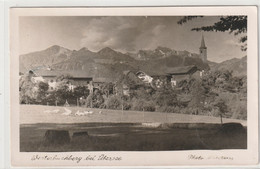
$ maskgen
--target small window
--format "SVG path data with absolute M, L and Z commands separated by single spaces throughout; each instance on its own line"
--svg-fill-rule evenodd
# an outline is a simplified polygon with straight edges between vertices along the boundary
M 53 87 L 51 87 L 51 90 L 53 90 Z

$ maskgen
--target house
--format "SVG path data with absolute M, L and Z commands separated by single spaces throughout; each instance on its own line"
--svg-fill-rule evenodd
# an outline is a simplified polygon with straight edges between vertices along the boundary
M 130 93 L 139 87 L 145 85 L 145 84 L 141 79 L 137 77 L 136 73 L 132 72 L 134 71 L 127 70 L 125 71 L 123 71 L 122 77 L 118 80 L 115 87 L 116 91 L 116 93 L 121 93 L 121 91 L 123 95 L 127 95 L 128 96 L 132 94 Z
M 192 65 L 190 66 L 186 66 L 170 68 L 166 69 L 166 71 L 165 71 L 168 76 L 169 78 L 170 76 L 170 81 L 172 85 L 172 86 L 176 86 L 178 82 L 180 82 L 182 80 L 188 79 L 192 77 L 194 78 L 198 78 L 201 77 L 201 71 L 196 67 L 198 66 Z
M 151 72 L 150 75 L 153 79 L 152 83 L 151 84 L 152 87 L 160 88 L 166 84 L 170 82 L 171 76 L 164 72 L 159 72 L 159 71 L 157 72 Z
M 93 78 L 87 73 L 82 71 L 63 71 L 57 70 L 39 69 L 41 70 L 36 70 L 34 73 L 38 79 L 44 79 L 44 82 L 48 83 L 49 86 L 49 90 L 53 90 L 57 87 L 58 83 L 59 82 L 64 78 L 66 77 L 69 81 L 69 83 L 68 85 L 70 90 L 72 90 L 77 86 L 88 86 L 88 87 L 92 85 Z
M 113 83 L 113 79 L 106 77 L 94 77 L 93 80 L 93 85 L 92 90 L 89 91 L 94 91 L 96 89 L 101 89 L 101 86 L 104 84 L 109 83 Z
M 123 85 L 122 89 L 123 91 L 123 95 L 130 96 L 130 87 L 128 85 L 124 84 Z
M 140 79 L 145 83 L 150 84 L 153 80 L 153 78 L 144 72 L 142 71 L 138 71 L 136 74 L 139 79 Z
M 196 67 L 198 66 L 192 65 L 188 66 L 184 66 L 178 67 L 166 68 L 162 71 L 151 71 L 148 73 L 146 73 L 142 71 L 137 72 L 137 77 L 145 83 L 148 83 L 153 87 L 159 88 L 164 85 L 168 83 L 171 83 L 172 86 L 176 86 L 178 82 L 179 82 L 182 80 L 188 79 L 192 77 L 195 78 L 200 78 L 204 72 L 204 70 L 201 70 Z
M 147 72 L 153 79 L 151 84 L 153 84 L 157 87 L 159 87 L 163 85 L 164 83 L 168 83 L 170 82 L 172 86 L 176 86 L 179 81 L 187 79 L 192 77 L 194 78 L 198 78 L 202 77 L 205 72 L 201 69 L 194 65 L 191 65 L 189 66 L 173 67 L 165 68 L 165 70 L 161 71 L 157 70 L 157 72 L 155 72 L 152 69 L 153 72 Z M 187 55 L 190 57 L 195 56 L 200 58 L 204 64 L 207 63 L 207 48 L 205 44 L 204 36 L 202 34 L 201 45 L 199 49 L 199 55 L 197 54 L 192 54 L 186 51 L 179 51 L 179 53 L 177 54 L 183 55 Z M 144 81 L 147 81 L 147 76 L 146 78 L 144 74 L 140 73 L 140 75 L 138 77 Z
M 39 76 L 35 76 L 37 77 L 32 77 L 32 81 L 35 83 L 44 82 L 44 81 L 43 77 Z

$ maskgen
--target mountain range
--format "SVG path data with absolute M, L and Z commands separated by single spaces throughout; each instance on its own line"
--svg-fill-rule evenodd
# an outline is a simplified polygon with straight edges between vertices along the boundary
M 235 58 L 228 60 L 222 62 L 217 64 L 215 63 L 209 63 L 209 65 L 212 71 L 219 70 L 221 71 L 226 70 L 232 71 L 233 76 L 246 76 L 247 74 L 247 56 L 245 56 L 240 59 L 236 58 Z
M 22 74 L 29 70 L 34 69 L 48 68 L 53 70 L 57 70 L 70 72 L 74 71 L 77 72 L 81 71 L 86 72 L 93 77 L 105 77 L 115 79 L 126 70 L 130 70 L 134 71 L 141 70 L 151 74 L 163 72 L 165 68 L 193 65 L 203 69 L 209 69 L 219 70 L 231 67 L 236 74 L 240 75 L 246 73 L 246 58 L 238 59 L 233 59 L 220 63 L 209 62 L 209 64 L 203 63 L 198 54 L 187 52 L 189 51 L 178 51 L 164 47 L 158 47 L 153 50 L 140 50 L 136 53 L 122 53 L 114 50 L 108 47 L 104 48 L 97 52 L 93 52 L 85 48 L 78 50 L 71 50 L 56 45 L 41 51 L 33 52 L 28 54 L 20 55 L 20 65 L 19 69 Z

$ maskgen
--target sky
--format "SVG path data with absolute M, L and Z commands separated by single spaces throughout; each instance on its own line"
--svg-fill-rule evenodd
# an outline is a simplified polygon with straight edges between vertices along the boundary
M 159 46 L 167 47 L 176 50 L 181 51 L 185 50 L 194 53 L 199 53 L 199 49 L 201 42 L 202 33 L 203 34 L 207 48 L 208 56 L 208 60 L 216 62 L 220 62 L 234 58 L 240 58 L 246 55 L 246 52 L 240 51 L 239 37 L 227 32 L 201 32 L 191 31 L 191 28 L 211 25 L 220 19 L 216 16 L 210 16 L 194 19 L 182 25 L 176 23 L 183 17 L 179 16 L 97 16 L 99 17 L 91 16 L 24 16 L 19 18 L 19 32 L 20 54 L 26 54 L 31 52 L 43 50 L 54 45 L 58 45 L 73 50 L 78 50 L 84 47 L 95 52 L 103 48 L 108 47 L 121 52 L 136 52 L 142 49 L 150 49 L 152 50 Z

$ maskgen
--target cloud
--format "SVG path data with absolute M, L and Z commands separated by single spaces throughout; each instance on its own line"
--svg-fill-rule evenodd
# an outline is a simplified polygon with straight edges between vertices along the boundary
M 238 42 L 238 40 L 233 39 L 229 39 L 225 41 L 225 44 L 229 45 L 240 46 L 241 46 L 241 43 Z
M 148 48 L 153 47 L 158 44 L 158 40 L 162 39 L 165 29 L 169 26 L 169 22 L 167 22 L 168 17 L 145 17 L 139 16 L 141 17 L 104 17 L 92 19 L 88 24 L 83 30 L 82 35 L 83 33 L 83 37 L 81 40 L 81 47 L 86 47 L 94 51 L 100 50 L 102 48 L 106 47 L 110 47 L 117 50 L 126 51 L 134 51 L 138 49 Z
M 22 54 L 42 50 L 54 45 L 59 45 L 73 50 L 73 49 L 77 50 L 83 47 L 86 47 L 93 51 L 97 51 L 105 47 L 109 47 L 122 52 L 135 52 L 141 49 L 154 49 L 158 46 L 166 47 L 177 50 L 185 50 L 197 53 L 201 42 L 201 32 L 191 31 L 192 28 L 197 27 L 210 25 L 218 20 L 218 17 L 214 17 L 210 16 L 192 20 L 183 25 L 178 25 L 177 22 L 181 16 L 147 16 L 108 16 L 104 17 L 100 16 L 66 16 L 62 17 L 58 16 L 44 16 L 36 17 L 26 16 L 19 19 L 19 45 L 20 53 Z M 226 32 L 204 32 L 205 41 L 208 48 L 208 58 L 213 61 L 221 61 L 235 57 L 243 57 L 247 53 L 240 50 L 239 36 L 235 36 Z

